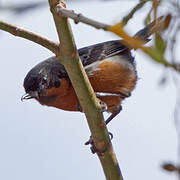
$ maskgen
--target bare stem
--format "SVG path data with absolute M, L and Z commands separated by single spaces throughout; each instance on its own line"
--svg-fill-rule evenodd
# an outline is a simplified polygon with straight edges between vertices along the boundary
M 57 5 L 57 7 L 55 9 L 56 11 L 59 15 L 73 19 L 76 24 L 80 22 L 85 23 L 83 24 L 91 25 L 91 26 L 96 28 L 99 29 L 107 30 L 107 29 L 110 25 L 105 24 L 94 20 L 86 17 L 84 15 L 75 13 L 74 11 L 65 9 L 65 8 L 59 5 Z
M 127 24 L 129 20 L 133 17 L 135 13 L 145 5 L 145 3 L 146 3 L 151 0 L 142 0 L 128 13 L 129 14 L 125 16 L 122 21 L 124 24 Z
M 65 7 L 65 2 L 62 0 L 49 0 L 51 11 L 53 15 L 60 42 L 61 42 L 61 46 L 58 58 L 65 67 L 67 71 L 82 107 L 85 113 L 88 122 L 89 128 L 90 128 L 95 146 L 98 151 L 97 154 L 100 160 L 107 180 L 123 180 L 121 173 L 116 157 L 114 153 L 107 129 L 103 118 L 99 104 L 96 99 L 96 97 L 90 84 L 87 76 L 85 72 L 76 50 L 75 44 L 70 26 L 68 21 L 66 17 L 61 15 L 62 14 L 57 15 L 57 6 L 63 8 Z
M 0 29 L 10 33 L 15 36 L 21 37 L 25 39 L 29 40 L 38 44 L 48 49 L 54 53 L 57 54 L 58 50 L 59 52 L 59 47 L 58 43 L 56 43 L 48 39 L 47 38 L 32 32 L 16 26 L 3 21 L 0 21 Z

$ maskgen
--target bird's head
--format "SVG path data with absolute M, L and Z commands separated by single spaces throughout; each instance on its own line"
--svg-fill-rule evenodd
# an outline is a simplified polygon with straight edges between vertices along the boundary
M 57 61 L 55 57 L 52 57 L 38 64 L 29 71 L 24 80 L 24 86 L 26 94 L 22 96 L 21 100 L 30 99 L 34 98 L 39 101 L 41 102 L 48 100 L 55 98 L 55 94 L 51 93 L 49 93 L 49 90 L 59 88 L 61 85 L 61 79 L 66 76 L 67 76 L 67 74 L 65 70 L 63 65 L 58 61 Z

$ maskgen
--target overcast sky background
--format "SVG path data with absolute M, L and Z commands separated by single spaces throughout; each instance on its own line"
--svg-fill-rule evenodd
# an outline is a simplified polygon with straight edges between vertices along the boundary
M 104 179 L 104 175 L 99 161 L 96 155 L 92 155 L 88 147 L 84 146 L 84 142 L 88 140 L 90 134 L 85 117 L 82 113 L 78 113 L 68 112 L 53 108 L 42 106 L 34 100 L 21 102 L 20 98 L 24 93 L 23 80 L 28 71 L 36 64 L 52 55 L 52 53 L 40 46 L 26 40 L 14 37 L 7 33 L 0 32 L 0 37 L 1 41 L 0 46 L 1 57 L 0 66 L 0 90 L 1 94 L 0 109 L 0 179 L 5 180 L 44 180 L 77 179 L 81 180 Z M 161 180 L 173 180 L 177 179 L 176 175 L 170 174 L 162 170 L 160 166 L 163 162 L 170 161 L 177 162 L 177 137 L 173 120 L 173 116 L 176 96 L 175 93 L 175 88 L 170 77 L 167 86 L 160 87 L 158 83 L 162 77 L 163 73 L 170 73 L 154 63 L 139 51 L 135 53 L 139 78 L 137 86 L 131 97 L 126 100 L 123 104 L 123 111 L 113 121 L 108 127 L 110 132 L 115 136 L 112 142 L 125 180 Z M 93 2 L 68 3 L 68 8 L 76 11 L 94 19 L 111 24 L 117 22 L 139 1 L 131 1 Z M 33 11 L 21 16 L 15 16 L 8 14 L 0 14 L 2 19 L 47 36 L 56 41 L 57 37 L 52 17 L 47 6 L 39 10 Z M 96 43 L 119 38 L 114 35 L 82 24 L 75 25 L 72 22 L 72 27 L 76 42 L 78 48 Z M 128 25 L 127 29 L 130 34 L 136 33 L 139 29 L 143 27 L 142 19 L 148 8 L 138 13 Z

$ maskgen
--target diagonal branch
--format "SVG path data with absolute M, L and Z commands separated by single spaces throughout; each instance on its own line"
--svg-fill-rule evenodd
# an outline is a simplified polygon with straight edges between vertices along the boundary
M 21 37 L 25 39 L 27 39 L 40 45 L 48 49 L 54 53 L 57 54 L 58 50 L 59 52 L 59 47 L 58 43 L 56 43 L 48 39 L 47 38 L 40 35 L 24 29 L 20 27 L 18 27 L 16 26 L 3 21 L 0 21 L 0 29 L 10 33 L 15 36 Z
M 57 4 L 58 4 L 64 8 L 65 4 L 64 0 L 49 0 L 51 11 L 53 15 L 60 42 L 61 42 L 60 55 L 58 58 L 65 67 L 67 71 L 82 107 L 84 111 L 88 121 L 89 127 L 92 133 L 93 141 L 98 152 L 97 154 L 101 162 L 107 180 L 123 180 L 121 173 L 116 157 L 114 153 L 107 129 L 101 112 L 100 106 L 96 99 L 96 97 L 90 84 L 76 50 L 75 44 L 69 23 L 66 17 L 62 16 L 63 15 L 58 15 L 55 9 Z

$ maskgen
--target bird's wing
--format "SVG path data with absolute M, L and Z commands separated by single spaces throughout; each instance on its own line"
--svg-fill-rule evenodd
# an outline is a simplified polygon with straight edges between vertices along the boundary
M 113 41 L 109 41 L 93 45 L 82 48 L 78 50 L 79 55 L 82 62 L 84 66 L 86 66 L 98 61 L 100 61 L 112 56 L 119 55 L 117 54 L 122 55 L 120 54 L 124 55 L 125 52 L 129 51 L 128 47 L 122 44 L 120 40 L 115 40 Z

